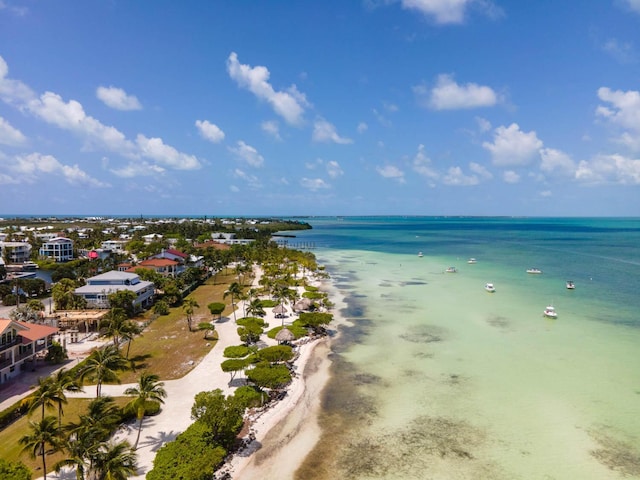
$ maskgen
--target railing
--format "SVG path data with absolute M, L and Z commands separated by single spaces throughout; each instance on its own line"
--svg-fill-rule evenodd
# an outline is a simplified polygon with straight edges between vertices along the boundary
M 16 338 L 9 342 L 4 343 L 0 345 L 0 352 L 17 345 L 21 343 L 20 337 L 16 337 Z

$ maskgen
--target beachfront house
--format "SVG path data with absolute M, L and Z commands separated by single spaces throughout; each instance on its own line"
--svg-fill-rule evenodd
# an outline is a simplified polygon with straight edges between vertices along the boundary
M 165 277 L 175 277 L 184 271 L 184 265 L 182 265 L 176 261 L 165 258 L 150 258 L 140 262 L 126 271 L 133 272 L 139 268 L 144 268 L 152 270 Z
M 58 332 L 58 328 L 44 325 L 22 322 L 0 318 L 0 384 L 4 384 L 24 370 L 32 367 L 36 359 L 44 359 L 49 348 L 53 342 L 53 336 Z
M 25 242 L 0 241 L 0 254 L 8 264 L 20 264 L 30 260 L 32 247 L 29 243 Z
M 155 290 L 153 282 L 143 280 L 135 273 L 116 271 L 109 271 L 87 279 L 87 284 L 76 289 L 73 294 L 83 297 L 87 302 L 87 308 L 109 308 L 108 295 L 121 290 L 128 290 L 136 293 L 136 298 L 133 303 L 134 307 L 139 308 L 146 308 L 152 305 Z
M 56 237 L 44 243 L 39 250 L 39 255 L 42 257 L 46 257 L 55 261 L 56 262 L 66 262 L 74 258 L 73 249 L 74 245 L 71 239 L 63 237 Z

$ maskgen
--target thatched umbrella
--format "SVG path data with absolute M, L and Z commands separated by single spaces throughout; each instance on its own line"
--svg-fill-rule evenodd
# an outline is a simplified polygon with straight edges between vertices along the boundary
M 278 343 L 289 342 L 293 341 L 295 338 L 295 336 L 288 328 L 284 327 L 276 334 L 275 338 Z
M 309 309 L 312 305 L 313 303 L 311 299 L 307 298 L 303 298 L 294 304 L 293 309 L 293 310 L 297 312 L 302 311 Z
M 287 309 L 281 304 L 280 304 L 273 308 L 273 312 L 277 314 L 283 314 L 287 312 Z

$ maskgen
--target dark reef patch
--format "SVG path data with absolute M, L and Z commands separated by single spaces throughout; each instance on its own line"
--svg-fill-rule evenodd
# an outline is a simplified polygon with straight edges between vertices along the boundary
M 406 331 L 399 336 L 403 340 L 414 343 L 423 343 L 425 344 L 439 342 L 443 341 L 446 337 L 447 331 L 442 327 L 431 325 L 419 325 L 406 328 Z

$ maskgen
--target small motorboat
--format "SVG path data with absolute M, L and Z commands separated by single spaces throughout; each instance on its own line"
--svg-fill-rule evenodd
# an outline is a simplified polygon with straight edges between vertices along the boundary
M 530 268 L 526 270 L 526 273 L 531 274 L 542 274 L 542 270 L 541 270 L 537 268 Z
M 573 281 L 570 280 L 566 282 L 566 288 L 571 290 L 575 289 L 575 285 Z
M 484 288 L 485 288 L 486 291 L 490 293 L 494 293 L 496 291 L 495 286 L 491 283 L 486 283 Z
M 469 264 L 473 264 L 477 263 L 477 260 L 475 258 L 471 258 L 466 262 Z
M 419 252 L 418 253 L 418 257 L 423 257 L 423 253 L 421 251 Z
M 445 271 L 447 273 L 456 273 L 457 271 L 456 267 L 450 266 L 452 267 L 448 267 Z
M 558 315 L 555 309 L 552 305 L 550 305 L 546 307 L 543 313 L 544 316 L 548 318 L 557 318 Z

